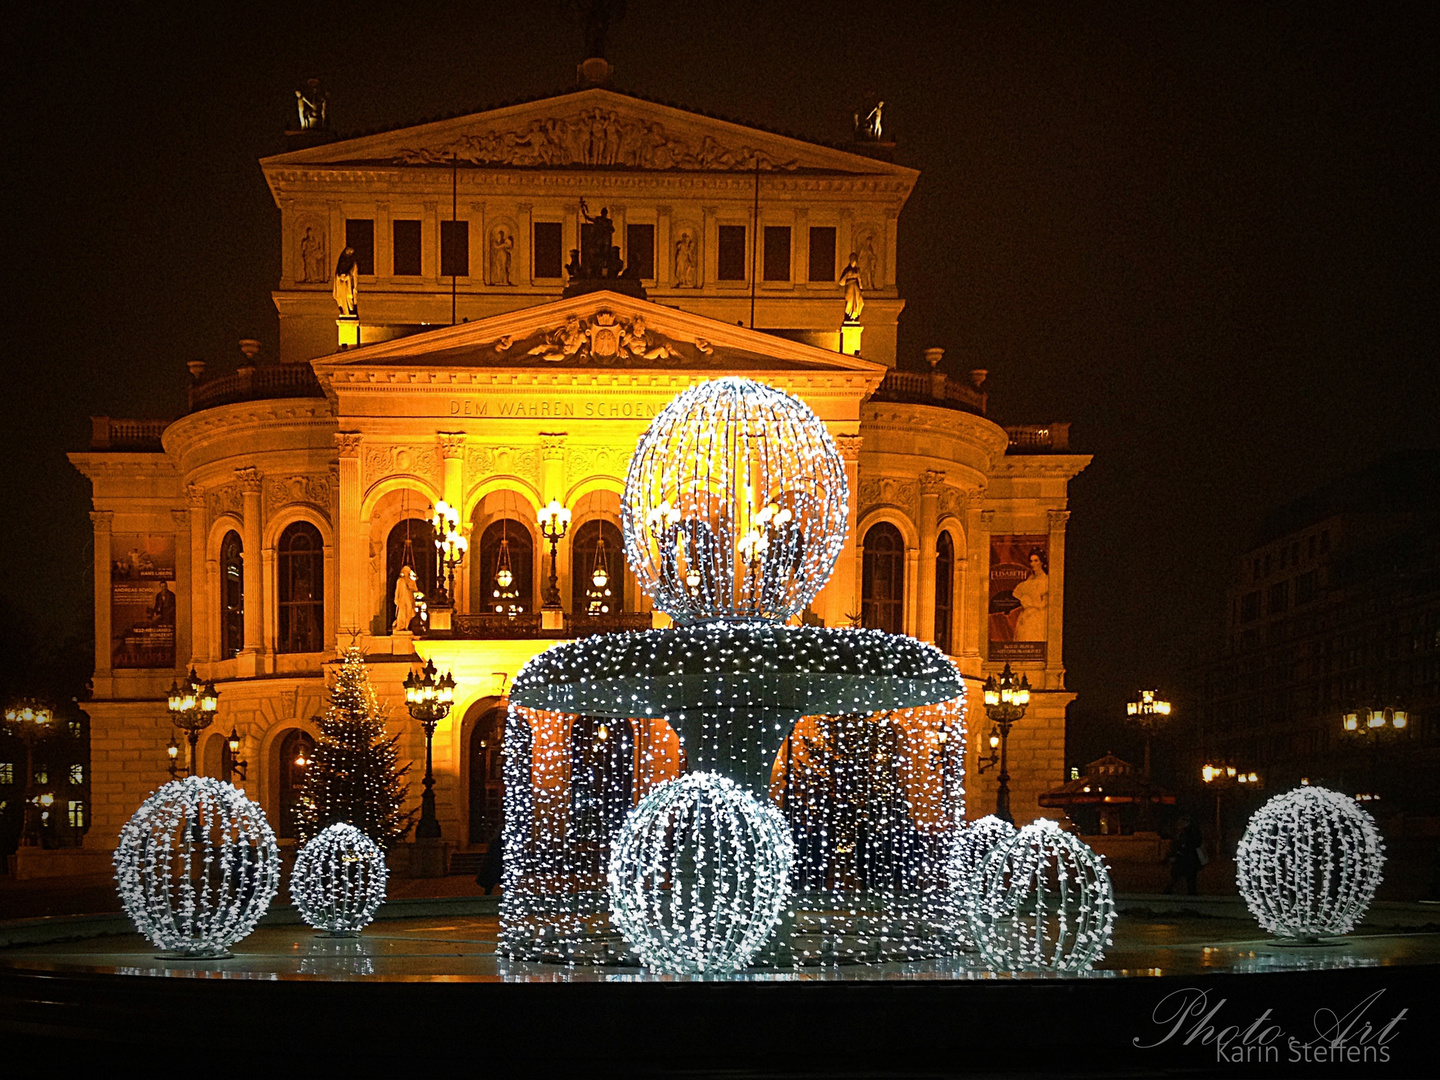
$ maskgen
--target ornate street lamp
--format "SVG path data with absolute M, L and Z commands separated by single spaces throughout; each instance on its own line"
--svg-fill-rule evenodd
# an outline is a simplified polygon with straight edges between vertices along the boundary
M 1382 705 L 1378 701 L 1369 708 L 1351 709 L 1342 714 L 1342 735 L 1353 742 L 1369 745 L 1369 785 L 1372 790 L 1366 794 L 1370 797 L 1365 801 L 1371 801 L 1379 797 L 1376 793 L 1376 777 L 1381 744 L 1406 733 L 1408 729 L 1409 718 L 1407 709 Z
M 459 530 L 459 512 L 442 499 L 432 507 L 431 521 L 439 566 L 437 570 L 437 598 L 429 606 L 442 609 L 454 607 L 454 571 L 464 559 L 469 543 Z
M 1263 786 L 1258 773 L 1231 765 L 1206 763 L 1201 770 L 1202 781 L 1215 793 L 1215 811 L 1216 847 L 1217 853 L 1223 850 L 1223 836 L 1221 810 L 1222 793 L 1229 788 L 1258 790 Z
M 184 731 L 190 748 L 189 763 L 189 775 L 199 775 L 197 755 L 198 735 L 213 722 L 218 708 L 218 693 L 212 681 L 201 683 L 193 666 L 183 682 L 173 682 L 168 694 L 168 706 L 172 722 L 176 728 Z M 171 752 L 172 773 L 177 754 Z
M 245 780 L 249 762 L 239 757 L 242 741 L 235 726 L 232 723 L 232 731 L 226 740 L 227 748 L 229 752 L 229 767 L 230 779 L 237 775 L 241 780 Z
M 571 518 L 571 512 L 553 498 L 548 505 L 542 509 L 538 517 L 538 524 L 544 537 L 550 544 L 550 573 L 542 610 L 542 624 L 548 629 L 558 629 L 563 623 L 563 618 L 558 618 L 552 613 L 561 612 L 561 599 L 558 586 L 558 565 L 557 544 L 566 534 Z
M 999 785 L 997 793 L 996 815 L 1003 820 L 1014 823 L 1010 808 L 1009 780 L 1007 751 L 1010 727 L 1024 717 L 1030 698 L 1030 687 L 1026 676 L 1015 677 L 1007 661 L 998 679 L 992 674 L 984 683 L 983 696 L 985 711 L 999 731 Z
M 421 816 L 416 828 L 416 839 L 437 839 L 442 836 L 435 810 L 433 763 L 433 735 L 436 727 L 450 712 L 454 699 L 455 681 L 449 672 L 438 677 L 433 660 L 427 660 L 421 673 L 417 674 L 413 669 L 404 681 L 405 700 L 411 716 L 422 723 L 426 737 L 426 767 L 422 800 Z
M 1143 730 L 1145 741 L 1143 775 L 1148 780 L 1151 776 L 1151 742 L 1153 734 L 1172 711 L 1171 703 L 1160 698 L 1157 690 L 1144 689 L 1139 691 L 1138 699 L 1127 703 L 1127 717 Z
M 5 710 L 5 728 L 8 733 L 22 739 L 26 748 L 25 778 L 21 846 L 39 846 L 39 797 L 35 790 L 34 747 L 55 732 L 55 715 L 50 707 L 32 700 L 21 700 Z

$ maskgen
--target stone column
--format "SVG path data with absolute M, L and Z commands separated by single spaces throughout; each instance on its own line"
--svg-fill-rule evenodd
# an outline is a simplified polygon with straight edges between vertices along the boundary
M 112 666 L 111 592 L 113 511 L 92 511 L 90 515 L 94 530 L 94 550 L 95 670 L 95 696 L 108 696 L 113 675 Z
M 917 637 L 932 644 L 935 640 L 935 612 L 936 574 L 939 498 L 944 485 L 944 472 L 937 470 L 926 470 L 920 476 L 919 530 L 918 611 Z
M 194 560 L 191 539 L 190 510 L 171 510 L 175 536 L 176 566 L 174 587 L 176 595 L 175 661 L 178 670 L 183 671 L 189 667 L 191 658 L 195 655 L 194 640 L 195 624 L 193 617 L 193 603 L 185 603 L 196 591 L 197 564 Z M 197 565 L 203 567 L 203 561 Z
M 209 607 L 209 591 L 210 581 L 206 548 L 205 495 L 199 485 L 191 484 L 187 486 L 190 568 L 188 583 L 190 594 L 190 654 L 192 662 L 209 662 L 212 658 Z
M 338 650 L 340 637 L 366 631 L 368 622 L 363 611 L 368 538 L 363 533 L 361 517 L 362 494 L 360 472 L 361 437 L 358 432 L 336 432 L 335 437 L 338 458 L 337 503 L 335 530 L 338 609 L 336 619 L 337 639 L 332 643 Z
M 995 511 L 982 509 L 978 514 L 979 526 L 972 534 L 970 549 L 970 564 L 974 569 L 975 586 L 972 601 L 976 627 L 975 644 L 977 655 L 984 661 L 988 661 L 988 623 L 990 556 L 990 534 L 994 521 Z
M 244 646 L 238 659 L 237 672 L 243 675 L 257 675 L 263 673 L 266 631 L 264 592 L 264 559 L 261 514 L 261 498 L 262 478 L 258 468 L 243 467 L 235 470 L 242 492 L 244 602 Z
M 463 516 L 464 506 L 464 448 L 467 434 L 461 432 L 439 432 L 438 436 L 443 464 L 443 499 L 461 515 L 460 531 L 474 545 L 479 539 L 470 535 L 470 522 Z M 452 598 L 455 612 L 469 612 L 470 559 L 479 557 L 478 547 L 473 546 L 467 553 L 467 560 L 457 567 L 455 581 L 455 594 Z
M 840 553 L 831 581 L 827 587 L 831 599 L 824 614 L 828 626 L 846 626 L 852 613 L 858 618 L 861 611 L 861 595 L 862 573 L 860 539 L 857 534 L 860 496 L 859 459 L 863 438 L 860 434 L 836 436 L 835 440 L 844 463 L 849 494 L 847 511 L 845 544 Z
M 1047 652 L 1045 684 L 1048 689 L 1064 689 L 1065 673 L 1062 654 L 1063 624 L 1064 558 L 1066 531 L 1070 511 L 1053 509 L 1048 512 L 1049 536 L 1049 587 L 1047 621 Z

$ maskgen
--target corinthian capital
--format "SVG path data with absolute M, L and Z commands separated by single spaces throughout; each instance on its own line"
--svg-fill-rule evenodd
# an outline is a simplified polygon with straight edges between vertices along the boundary
M 467 436 L 465 432 L 439 432 L 437 436 L 440 442 L 442 458 L 447 459 L 459 458 L 462 454 Z
M 939 495 L 945 486 L 945 473 L 940 470 L 928 469 L 921 473 L 919 482 L 922 495 Z
M 342 458 L 358 458 L 360 451 L 361 436 L 359 432 L 335 432 L 334 438 L 338 456 Z
M 1052 509 L 1047 512 L 1049 526 L 1049 530 L 1052 534 L 1065 532 L 1068 520 L 1070 516 L 1070 511 L 1062 509 Z
M 843 460 L 847 463 L 857 463 L 863 442 L 863 436 L 857 435 L 842 434 L 835 437 L 835 441 Z
M 558 460 L 562 457 L 567 433 L 543 433 L 539 435 L 542 460 Z
M 242 467 L 234 470 L 242 492 L 259 494 L 262 486 L 262 476 L 257 467 Z

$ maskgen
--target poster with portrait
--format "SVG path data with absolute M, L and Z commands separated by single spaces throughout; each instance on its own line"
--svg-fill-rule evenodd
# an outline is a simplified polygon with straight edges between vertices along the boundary
M 1049 606 L 1049 536 L 1045 534 L 991 535 L 988 621 L 989 659 L 993 661 L 1045 662 L 1047 658 Z
M 175 667 L 177 602 L 175 590 L 176 541 L 175 534 L 113 533 L 111 551 L 111 643 L 113 668 L 171 668 Z

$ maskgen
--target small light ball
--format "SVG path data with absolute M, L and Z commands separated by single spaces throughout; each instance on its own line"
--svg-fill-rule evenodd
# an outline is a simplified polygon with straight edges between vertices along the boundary
M 1003 970 L 1045 969 L 1071 971 L 1089 969 L 1109 945 L 1115 917 L 1114 896 L 1104 859 L 1052 820 L 1040 818 L 995 845 L 968 879 L 964 889 L 965 911 L 970 934 L 987 966 Z
M 357 828 L 347 823 L 335 823 L 326 828 L 300 849 L 291 875 L 290 890 L 292 900 L 306 923 L 333 936 L 355 936 L 373 920 L 376 911 L 384 900 L 388 873 L 383 852 L 375 842 Z
M 1303 786 L 1269 799 L 1251 818 L 1236 852 L 1236 873 L 1239 890 L 1260 926 L 1273 935 L 1304 940 L 1349 933 L 1363 918 L 1383 877 L 1384 845 L 1372 817 L 1349 796 L 1317 786 Z
M 229 946 L 249 935 L 278 890 L 280 858 L 275 838 L 261 807 L 232 785 L 212 778 L 194 776 L 168 783 L 149 796 L 122 829 L 113 859 L 121 902 L 139 932 L 158 947 L 185 958 L 224 957 Z
M 761 802 L 731 780 L 714 773 L 692 773 L 657 786 L 631 811 L 612 844 L 607 877 L 613 922 L 646 966 L 663 973 L 711 975 L 733 972 L 747 965 L 775 931 L 787 895 L 794 849 L 788 825 L 774 806 Z
M 963 940 L 968 938 L 968 927 L 963 900 L 966 887 L 986 857 L 996 846 L 1013 838 L 1017 831 L 1013 824 L 992 814 L 962 825 L 952 840 L 946 867 L 951 903 L 951 915 L 953 930 Z
M 803 611 L 829 578 L 847 534 L 848 488 L 843 460 L 823 421 L 799 398 L 752 380 L 727 376 L 690 387 L 664 407 L 641 436 L 627 475 L 622 511 L 627 563 L 657 607 L 681 623 L 716 618 L 760 618 L 782 620 Z

